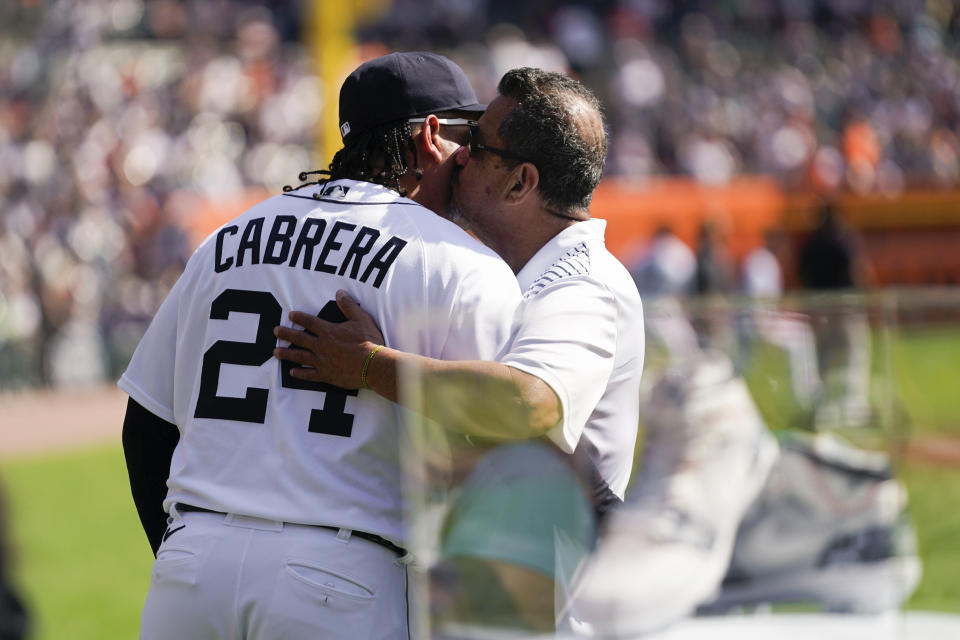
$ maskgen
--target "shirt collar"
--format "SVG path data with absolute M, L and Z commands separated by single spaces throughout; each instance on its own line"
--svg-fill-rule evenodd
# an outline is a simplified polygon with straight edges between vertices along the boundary
M 416 205 L 417 203 L 407 198 L 401 196 L 395 191 L 381 185 L 369 182 L 346 179 L 331 181 L 324 181 L 306 188 L 288 192 L 284 195 L 309 198 L 316 194 L 326 201 L 356 204 L 385 204 L 390 203 Z
M 519 272 L 517 276 L 521 291 L 525 291 L 529 286 L 561 256 L 569 250 L 586 241 L 597 240 L 603 242 L 606 224 L 606 220 L 600 219 L 592 219 L 570 225 L 552 238 L 538 250 Z

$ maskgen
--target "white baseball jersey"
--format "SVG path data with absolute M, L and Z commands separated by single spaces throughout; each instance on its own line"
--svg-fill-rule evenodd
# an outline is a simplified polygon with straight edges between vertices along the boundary
M 217 230 L 200 245 L 150 325 L 118 386 L 155 415 L 177 425 L 182 436 L 173 456 L 164 508 L 178 502 L 220 511 L 289 522 L 335 526 L 375 533 L 402 545 L 399 445 L 400 409 L 369 390 L 349 390 L 291 378 L 289 368 L 271 355 L 278 342 L 272 332 L 294 310 L 313 311 L 330 320 L 340 314 L 334 300 L 337 289 L 345 289 L 378 322 L 387 344 L 441 359 L 496 359 L 507 341 L 520 292 L 513 273 L 499 257 L 449 221 L 384 187 L 370 183 L 342 180 L 290 192 L 264 201 Z M 412 315 L 430 310 L 430 323 L 412 331 L 418 345 L 408 343 Z
M 634 267 L 634 279 L 644 296 L 686 295 L 692 289 L 696 270 L 696 255 L 684 242 L 674 235 L 668 234 L 655 237 L 639 264 Z
M 743 288 L 745 295 L 762 298 L 776 298 L 783 294 L 783 274 L 778 260 L 774 253 L 764 246 L 759 246 L 747 254 L 743 262 L 742 274 L 743 278 Z
M 518 311 L 514 342 L 500 362 L 536 376 L 553 388 L 563 408 L 563 421 L 548 434 L 561 449 L 572 453 L 583 437 L 588 452 L 611 490 L 622 499 L 630 477 L 639 419 L 639 392 L 644 352 L 644 337 L 641 299 L 629 271 L 604 247 L 605 220 L 595 219 L 571 225 L 545 244 L 528 262 L 517 276 L 524 295 Z

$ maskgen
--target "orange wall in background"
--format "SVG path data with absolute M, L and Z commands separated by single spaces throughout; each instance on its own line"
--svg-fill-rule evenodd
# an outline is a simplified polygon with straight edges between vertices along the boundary
M 723 187 L 709 187 L 684 178 L 662 178 L 640 183 L 612 179 L 604 181 L 596 191 L 591 208 L 591 216 L 607 220 L 607 247 L 622 260 L 628 263 L 659 226 L 667 225 L 691 247 L 696 248 L 698 228 L 706 221 L 714 221 L 727 241 L 731 252 L 737 259 L 762 241 L 763 231 L 779 224 L 786 202 L 783 192 L 774 181 L 760 177 L 742 177 Z
M 763 230 L 778 224 L 786 199 L 774 182 L 763 178 L 742 178 L 725 187 L 706 187 L 688 179 L 668 178 L 641 183 L 617 180 L 605 180 L 596 191 L 591 208 L 592 217 L 607 219 L 607 245 L 613 253 L 622 259 L 643 242 L 661 225 L 668 224 L 693 248 L 696 243 L 697 232 L 702 222 L 709 220 L 716 222 L 725 234 L 734 254 L 738 256 L 761 241 Z M 260 201 L 276 194 L 257 189 L 215 199 L 193 196 L 192 213 L 184 218 L 194 247 L 219 226 Z
M 196 247 L 211 233 L 219 227 L 258 203 L 274 195 L 279 194 L 261 190 L 248 190 L 239 193 L 213 199 L 197 195 L 187 195 L 181 194 L 181 197 L 192 198 L 190 215 L 185 217 L 184 225 L 189 235 L 192 247 Z
M 764 230 L 784 228 L 790 241 L 780 256 L 789 282 L 795 250 L 817 220 L 815 194 L 786 194 L 773 180 L 762 177 L 741 177 L 722 187 L 705 186 L 685 178 L 659 178 L 640 183 L 615 179 L 605 180 L 596 191 L 591 208 L 592 217 L 607 220 L 607 248 L 629 265 L 659 226 L 668 225 L 692 248 L 696 248 L 698 230 L 706 220 L 717 224 L 735 260 L 762 242 Z M 960 192 L 917 190 L 894 198 L 876 195 L 864 196 L 845 194 L 836 198 L 836 208 L 841 218 L 860 233 L 878 284 L 960 284 Z M 177 207 L 190 213 L 177 216 L 188 231 L 194 246 L 220 225 L 274 193 L 257 190 L 214 199 L 180 193 Z
M 732 256 L 737 260 L 761 242 L 766 229 L 784 229 L 787 241 L 778 251 L 788 282 L 795 285 L 793 260 L 797 249 L 818 220 L 818 199 L 814 193 L 785 193 L 774 181 L 760 177 L 742 177 L 724 187 L 707 187 L 683 178 L 663 178 L 640 184 L 607 179 L 597 190 L 591 210 L 593 217 L 608 219 L 607 244 L 611 251 L 629 265 L 660 225 L 667 224 L 692 248 L 696 248 L 698 227 L 708 219 L 718 223 L 725 236 Z M 871 265 L 875 285 L 915 284 L 960 284 L 960 192 L 941 190 L 914 190 L 897 196 L 841 194 L 834 199 L 839 217 L 860 234 L 867 261 Z
M 916 190 L 895 196 L 842 194 L 835 199 L 835 208 L 842 219 L 859 234 L 875 283 L 881 285 L 920 284 L 927 285 L 960 285 L 960 192 L 945 190 Z M 789 197 L 781 219 L 795 246 L 803 239 L 817 220 L 816 202 L 810 194 L 795 194 Z

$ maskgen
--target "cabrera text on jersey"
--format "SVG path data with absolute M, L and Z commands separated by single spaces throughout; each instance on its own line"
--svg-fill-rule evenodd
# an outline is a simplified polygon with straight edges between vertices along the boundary
M 231 224 L 220 229 L 216 236 L 214 271 L 219 273 L 246 264 L 275 264 L 345 276 L 366 283 L 373 276 L 372 286 L 379 288 L 387 272 L 407 244 L 405 240 L 389 234 L 381 239 L 381 230 L 340 220 L 328 225 L 324 218 L 301 218 L 298 230 L 298 216 L 281 214 L 274 217 L 264 242 L 263 237 L 266 217 L 249 218 L 241 231 L 239 225 Z

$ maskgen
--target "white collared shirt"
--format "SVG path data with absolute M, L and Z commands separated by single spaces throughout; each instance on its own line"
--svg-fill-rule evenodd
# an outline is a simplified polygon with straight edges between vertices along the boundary
M 524 297 L 518 309 L 513 341 L 502 363 L 538 377 L 555 391 L 563 408 L 563 420 L 548 434 L 558 446 L 570 453 L 582 442 L 611 490 L 622 499 L 630 477 L 639 419 L 639 393 L 644 351 L 644 336 L 641 298 L 627 269 L 606 249 L 604 240 L 605 220 L 595 219 L 570 225 L 543 246 L 517 275 Z

